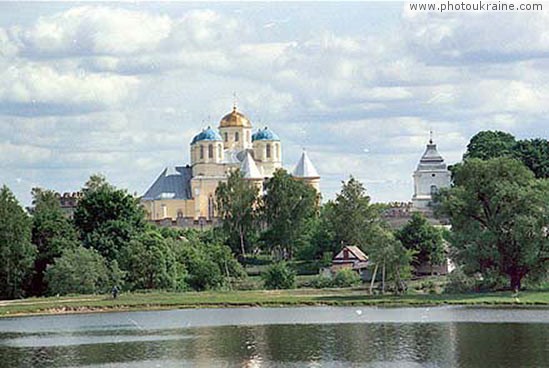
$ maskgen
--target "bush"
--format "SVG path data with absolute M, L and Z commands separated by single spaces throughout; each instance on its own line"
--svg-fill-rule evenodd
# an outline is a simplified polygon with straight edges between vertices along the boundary
M 296 279 L 296 275 L 294 271 L 290 268 L 289 268 L 285 262 L 279 262 L 269 267 L 261 276 L 264 282 L 265 288 L 270 289 L 290 289 L 295 288 Z
M 361 283 L 361 279 L 358 273 L 351 269 L 343 269 L 338 271 L 333 281 L 333 285 L 336 287 L 348 287 L 357 286 Z
M 457 268 L 451 272 L 448 276 L 448 282 L 445 288 L 444 292 L 452 294 L 459 293 L 469 292 L 474 290 L 476 282 L 474 278 L 466 275 L 461 269 Z
M 328 288 L 333 287 L 333 279 L 329 277 L 321 275 L 317 275 L 314 279 L 311 280 L 310 285 L 311 287 L 316 288 Z
M 62 295 L 75 293 L 84 294 L 107 292 L 115 283 L 120 281 L 120 272 L 117 265 L 113 266 L 114 274 L 110 270 L 105 259 L 99 253 L 93 249 L 87 249 L 81 246 L 73 250 L 66 250 L 61 257 L 55 258 L 54 264 L 47 267 L 45 274 L 45 279 L 48 284 L 48 288 L 49 294 L 53 295 L 58 294 Z

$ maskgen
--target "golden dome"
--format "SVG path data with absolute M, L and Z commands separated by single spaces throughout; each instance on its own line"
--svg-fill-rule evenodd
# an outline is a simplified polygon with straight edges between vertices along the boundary
M 234 105 L 232 112 L 224 116 L 220 121 L 219 128 L 230 127 L 240 127 L 251 128 L 252 126 L 249 120 L 246 116 L 236 110 L 238 109 Z

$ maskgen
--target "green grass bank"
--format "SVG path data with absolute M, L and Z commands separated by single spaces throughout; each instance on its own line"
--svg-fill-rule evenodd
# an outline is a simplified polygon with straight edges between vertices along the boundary
M 61 297 L 35 298 L 7 301 L 0 301 L 0 317 L 42 314 L 53 314 L 166 309 L 191 308 L 247 307 L 312 306 L 399 306 L 403 307 L 410 306 L 462 305 L 469 306 L 544 306 L 549 308 L 549 291 L 524 291 L 517 296 L 510 292 L 472 293 L 468 294 L 408 294 L 399 296 L 393 295 L 368 295 L 364 288 L 351 288 L 349 289 L 300 289 L 268 291 L 264 290 L 244 291 L 218 291 L 177 293 L 167 292 L 135 293 L 123 293 L 115 300 L 106 295 L 81 295 Z

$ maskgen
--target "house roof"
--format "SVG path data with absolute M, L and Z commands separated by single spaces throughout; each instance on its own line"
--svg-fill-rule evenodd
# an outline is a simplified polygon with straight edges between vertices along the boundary
M 345 260 L 345 261 L 352 262 L 361 261 L 359 262 L 364 262 L 368 261 L 368 257 L 363 253 L 361 249 L 355 246 L 346 246 L 334 257 L 334 261 L 341 262 L 345 259 L 343 259 L 343 254 L 344 250 L 347 250 L 353 257 L 354 255 L 354 259 L 350 258 Z
M 183 167 L 173 167 L 165 168 L 143 196 L 142 199 L 147 200 L 172 199 L 192 199 L 191 181 L 192 175 L 192 168 L 187 166 Z

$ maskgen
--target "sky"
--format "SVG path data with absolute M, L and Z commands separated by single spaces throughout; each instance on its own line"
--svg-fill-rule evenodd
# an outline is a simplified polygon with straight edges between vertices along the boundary
M 140 196 L 166 166 L 189 164 L 189 144 L 193 136 L 208 125 L 217 126 L 220 118 L 231 110 L 235 93 L 238 107 L 257 128 L 268 126 L 281 137 L 284 166 L 291 171 L 305 148 L 322 177 L 321 188 L 324 199 L 333 198 L 350 174 L 363 182 L 374 202 L 409 201 L 413 193 L 412 175 L 432 131 L 440 152 L 449 164 L 459 161 L 470 138 L 480 130 L 505 130 L 519 138 L 548 137 L 549 130 L 549 2 L 544 12 L 412 13 L 405 2 L 182 3 L 0 2 L 0 184 L 6 184 L 25 206 L 31 202 L 30 189 L 37 186 L 63 192 L 79 190 L 92 173 L 104 173 L 110 182 Z

